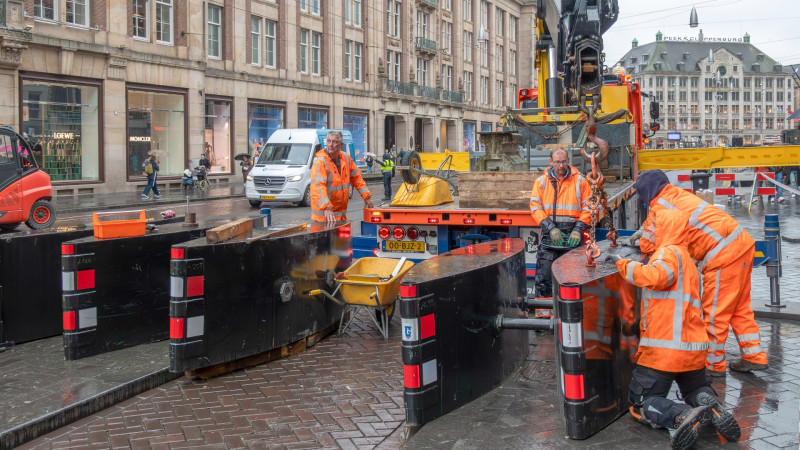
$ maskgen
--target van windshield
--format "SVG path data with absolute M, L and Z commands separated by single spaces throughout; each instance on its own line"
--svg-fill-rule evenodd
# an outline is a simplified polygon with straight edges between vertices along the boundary
M 255 164 L 284 165 L 304 165 L 308 162 L 311 149 L 311 144 L 274 143 L 267 143 Z

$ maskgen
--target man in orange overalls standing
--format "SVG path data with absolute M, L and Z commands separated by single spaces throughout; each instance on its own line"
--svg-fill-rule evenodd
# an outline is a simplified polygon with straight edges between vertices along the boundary
M 352 158 L 345 152 L 340 151 L 343 146 L 342 134 L 338 131 L 331 131 L 327 134 L 326 147 L 316 153 L 311 172 L 311 183 L 310 187 L 311 201 L 311 217 L 314 222 L 333 222 L 341 220 L 347 220 L 346 213 L 349 200 L 349 193 L 351 184 L 364 200 L 365 206 L 369 208 L 374 207 L 369 190 Z
M 688 449 L 694 445 L 698 437 L 697 428 L 708 417 L 720 436 L 729 441 L 737 441 L 742 433 L 734 417 L 719 403 L 705 373 L 706 358 L 709 342 L 701 314 L 701 304 L 699 298 L 699 280 L 696 267 L 686 246 L 689 214 L 681 211 L 661 209 L 655 212 L 653 220 L 655 245 L 654 252 L 647 264 L 627 259 L 620 259 L 615 263 L 620 274 L 628 283 L 643 288 L 640 325 L 641 335 L 636 355 L 636 363 L 629 389 L 630 412 L 638 420 L 657 428 L 673 429 L 671 444 L 673 449 Z M 685 403 L 678 403 L 667 398 L 674 380 L 677 384 Z
M 696 196 L 670 184 L 665 173 L 658 169 L 641 172 L 635 184 L 641 199 L 650 205 L 650 214 L 644 223 L 644 232 L 639 244 L 643 253 L 652 254 L 655 241 L 650 230 L 653 214 L 660 210 L 670 209 L 688 212 L 688 238 L 686 245 L 702 274 L 702 302 L 707 331 L 711 342 L 707 365 L 710 376 L 725 376 L 726 364 L 724 348 L 730 325 L 736 337 L 741 351 L 741 359 L 730 364 L 731 370 L 742 372 L 768 369 L 767 357 L 760 344 L 759 328 L 754 319 L 754 314 L 751 308 L 751 278 L 755 241 L 731 216 Z

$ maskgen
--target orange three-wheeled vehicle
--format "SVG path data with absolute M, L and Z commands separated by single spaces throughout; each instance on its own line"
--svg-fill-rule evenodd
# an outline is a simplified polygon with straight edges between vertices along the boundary
M 51 180 L 48 174 L 42 170 L 36 161 L 29 143 L 9 126 L 0 126 L 0 229 L 7 231 L 15 229 L 20 223 L 24 222 L 33 229 L 47 228 L 55 222 L 55 210 L 51 202 L 52 196 L 52 187 Z

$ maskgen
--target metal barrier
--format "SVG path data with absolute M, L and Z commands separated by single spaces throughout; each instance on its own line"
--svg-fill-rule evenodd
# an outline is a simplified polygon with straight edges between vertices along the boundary
M 59 335 L 62 331 L 61 278 L 61 260 L 52 256 L 60 254 L 61 243 L 93 234 L 91 227 L 58 228 L 59 231 L 47 230 L 29 231 L 5 234 L 0 237 L 0 347 L 5 342 L 21 343 Z
M 563 399 L 562 407 L 567 437 L 574 439 L 584 439 L 597 432 L 628 410 L 628 390 L 634 365 L 633 359 L 638 343 L 639 291 L 622 279 L 614 265 L 608 262 L 598 262 L 597 267 L 586 267 L 586 259 L 583 249 L 575 249 L 553 262 L 555 314 L 557 323 L 557 360 L 560 378 L 559 391 Z M 619 247 L 612 252 L 636 257 L 639 251 L 629 247 Z M 604 252 L 609 252 L 609 241 L 597 242 Z
M 402 317 L 402 353 L 407 425 L 420 426 L 473 400 L 496 387 L 524 361 L 528 352 L 528 331 L 497 328 L 498 317 L 517 318 L 525 295 L 524 241 L 518 239 L 503 239 L 460 248 L 434 257 L 418 264 L 407 273 L 400 285 L 400 310 Z
M 341 314 L 341 306 L 322 298 L 308 296 L 303 293 L 315 289 L 331 289 L 334 285 L 334 274 L 350 266 L 351 233 L 349 223 L 298 230 L 276 235 L 264 230 L 247 239 L 235 239 L 211 245 L 204 240 L 196 240 L 172 246 L 170 272 L 170 370 L 174 372 L 187 371 L 239 360 L 298 342 L 335 325 Z

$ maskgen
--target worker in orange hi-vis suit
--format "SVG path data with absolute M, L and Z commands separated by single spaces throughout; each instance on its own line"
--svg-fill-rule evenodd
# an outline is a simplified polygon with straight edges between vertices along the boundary
M 702 310 L 699 293 L 699 279 L 696 267 L 686 246 L 689 216 L 687 212 L 661 209 L 655 212 L 653 222 L 655 226 L 655 247 L 653 255 L 646 264 L 628 259 L 620 259 L 615 263 L 618 270 L 628 283 L 644 288 L 641 301 L 640 340 L 636 355 L 636 365 L 629 388 L 630 412 L 634 418 L 651 426 L 676 429 L 671 438 L 672 449 L 689 449 L 697 441 L 697 426 L 708 418 L 722 438 L 728 441 L 738 441 L 742 432 L 736 420 L 719 402 L 715 392 L 711 387 L 705 372 L 707 350 L 709 346 L 708 336 L 701 316 Z M 685 403 L 679 403 L 667 398 L 673 382 L 677 383 Z M 607 258 L 620 258 L 611 253 Z
M 532 217 L 537 226 L 541 227 L 542 236 L 537 253 L 535 284 L 536 297 L 552 297 L 552 277 L 551 268 L 553 261 L 581 243 L 583 232 L 590 228 L 591 215 L 590 208 L 583 203 L 591 196 L 591 186 L 575 167 L 569 166 L 569 156 L 564 149 L 553 149 L 550 154 L 549 162 L 551 166 L 533 184 L 529 206 Z
M 353 160 L 346 152 L 340 151 L 343 146 L 342 134 L 338 131 L 330 131 L 327 136 L 325 148 L 316 153 L 311 172 L 311 183 L 310 187 L 311 201 L 311 217 L 314 222 L 333 222 L 341 220 L 347 220 L 346 213 L 349 200 L 349 192 L 351 184 L 363 198 L 366 207 L 370 208 L 374 207 L 369 190 Z
M 692 257 L 697 262 L 702 275 L 702 302 L 707 331 L 712 342 L 708 357 L 709 376 L 725 376 L 726 362 L 724 349 L 730 326 L 736 336 L 741 352 L 741 359 L 730 364 L 731 370 L 742 372 L 768 369 L 767 356 L 761 346 L 759 331 L 751 306 L 751 276 L 755 244 L 753 238 L 728 214 L 692 194 L 670 184 L 665 174 L 660 170 L 648 170 L 640 174 L 636 182 L 636 187 L 641 199 L 650 205 L 650 214 L 644 223 L 644 232 L 639 242 L 642 253 L 653 253 L 652 217 L 655 212 L 666 209 L 675 209 L 691 213 L 687 223 L 689 228 L 687 246 Z

